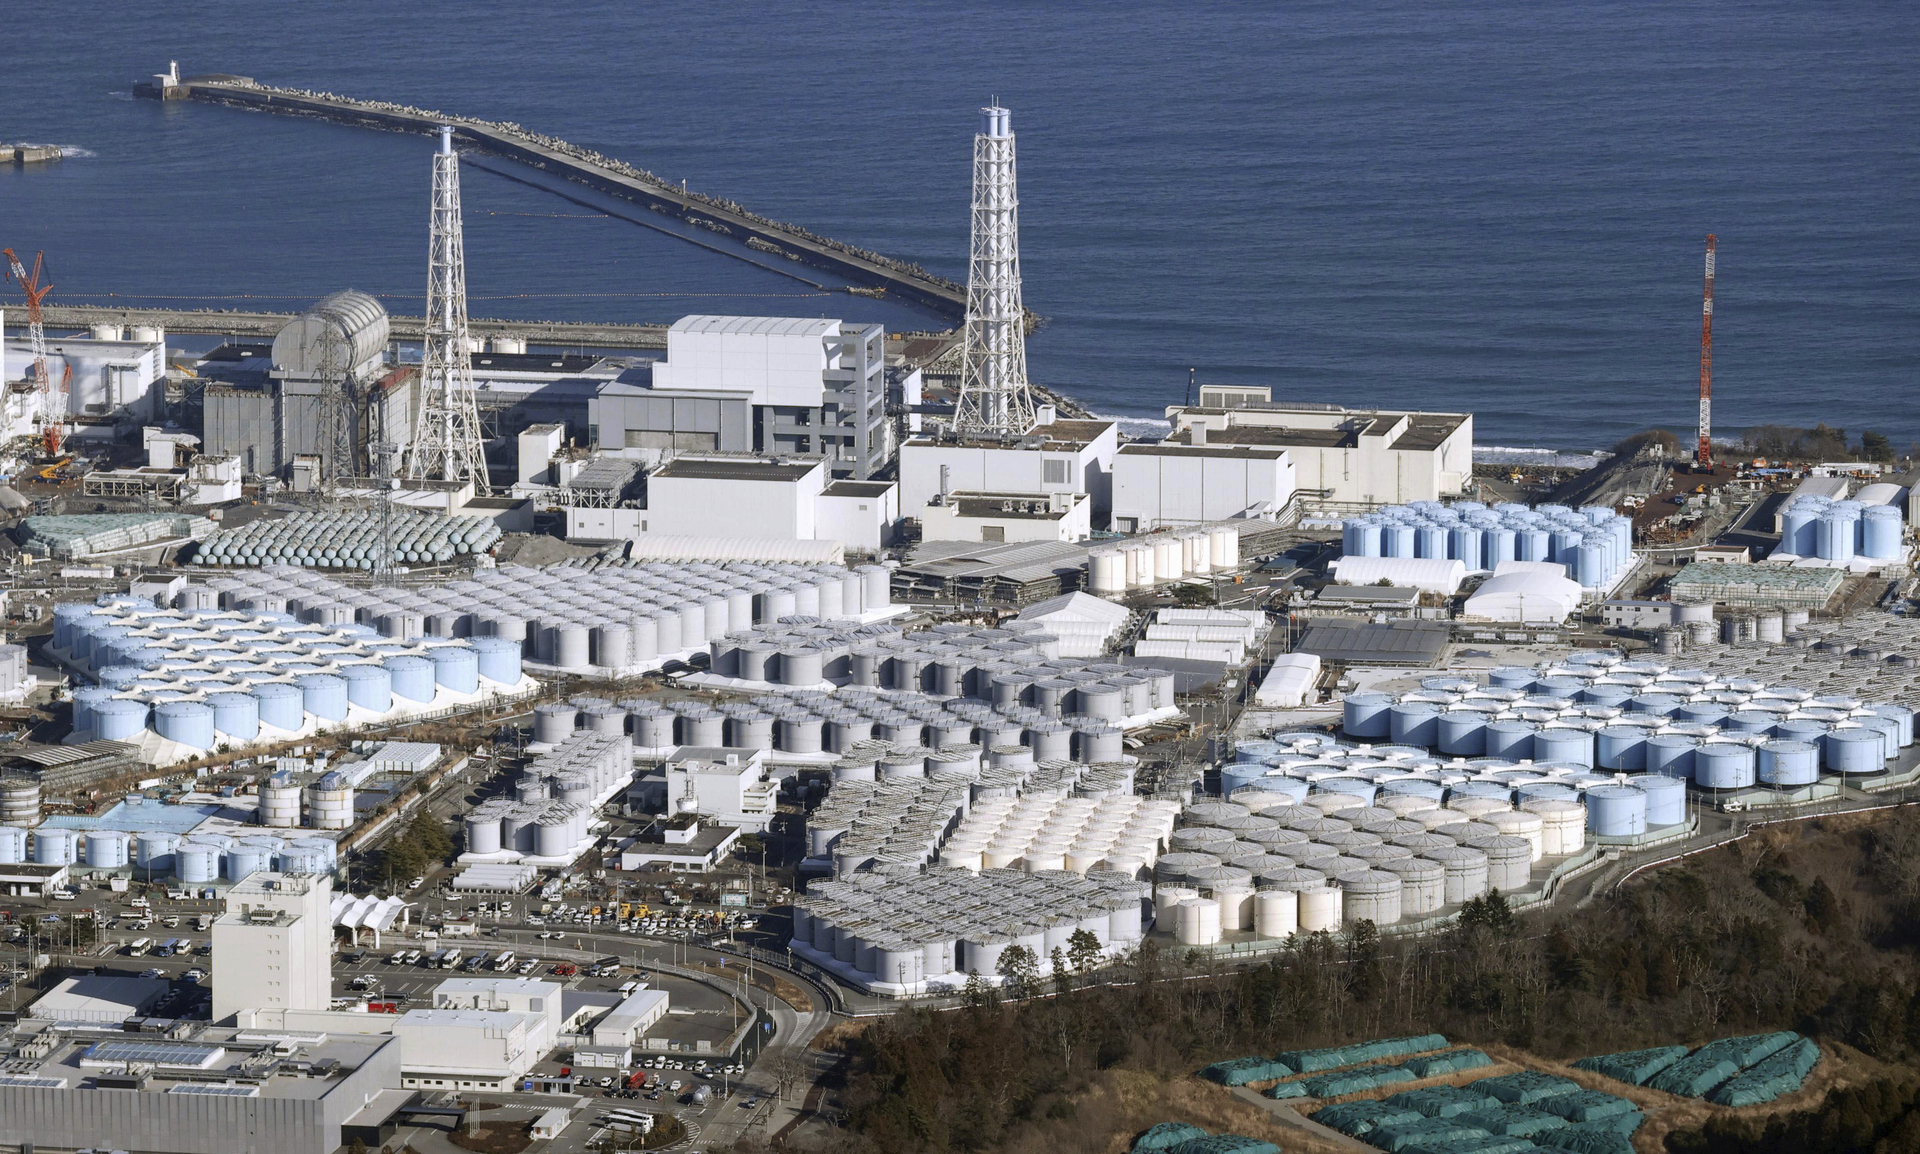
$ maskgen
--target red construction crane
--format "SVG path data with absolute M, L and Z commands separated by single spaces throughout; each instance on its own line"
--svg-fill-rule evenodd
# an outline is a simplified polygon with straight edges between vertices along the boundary
M 52 282 L 41 285 L 44 252 L 37 253 L 30 274 L 14 251 L 9 248 L 0 250 L 7 260 L 6 277 L 20 284 L 25 297 L 33 359 L 31 378 L 39 411 L 35 418 L 43 425 L 42 436 L 50 455 L 58 452 L 62 437 L 68 384 L 71 377 L 71 365 L 63 375 L 59 395 L 55 396 L 48 371 L 41 302 L 52 290 Z
M 1711 337 L 1716 237 L 1710 233 L 1706 239 L 1700 367 L 1697 462 L 1702 468 L 1712 468 L 1712 458 L 1710 442 L 1711 428 Z

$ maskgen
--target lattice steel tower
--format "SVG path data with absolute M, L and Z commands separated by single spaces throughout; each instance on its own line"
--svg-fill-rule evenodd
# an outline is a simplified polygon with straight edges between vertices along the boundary
M 1024 315 L 1019 264 L 1015 143 L 1008 110 L 996 105 L 982 108 L 982 128 L 974 140 L 970 262 L 962 376 L 954 421 L 957 433 L 1014 436 L 1026 434 L 1035 424 L 1035 406 L 1028 380 L 1024 344 Z
M 441 147 L 434 157 L 429 287 L 426 306 L 425 348 L 418 408 L 407 474 L 412 479 L 472 480 L 477 491 L 486 492 L 490 487 L 472 377 L 465 288 L 458 159 L 452 144 L 452 126 L 441 126 Z

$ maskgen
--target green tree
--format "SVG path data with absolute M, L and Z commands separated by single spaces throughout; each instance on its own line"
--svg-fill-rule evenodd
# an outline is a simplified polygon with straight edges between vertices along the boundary
M 1884 434 L 1873 431 L 1863 432 L 1860 455 L 1865 460 L 1872 461 L 1891 462 L 1894 457 L 1893 447 L 1889 438 Z
M 996 963 L 996 972 L 1005 982 L 1005 988 L 1016 997 L 1027 997 L 1037 985 L 1040 976 L 1038 960 L 1033 950 L 1028 947 L 1016 944 L 1007 947 L 1001 954 Z
M 1072 973 L 1064 953 L 1060 947 L 1055 947 L 1050 953 L 1051 977 L 1056 996 L 1064 996 L 1071 992 L 1072 985 L 1071 978 Z
M 1067 949 L 1069 959 L 1075 972 L 1082 974 L 1088 973 L 1098 965 L 1102 956 L 1102 948 L 1098 938 L 1094 933 L 1085 929 L 1076 929 L 1069 939 Z

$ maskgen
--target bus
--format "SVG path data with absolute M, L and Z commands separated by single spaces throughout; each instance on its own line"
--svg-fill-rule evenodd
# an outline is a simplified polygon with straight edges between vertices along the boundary
M 503 972 L 508 970 L 512 965 L 514 958 L 514 953 L 509 950 L 503 952 L 495 959 L 493 968 L 497 971 Z
M 453 969 L 459 961 L 461 954 L 461 950 L 457 948 L 448 948 L 439 963 L 442 969 Z
M 181 939 L 169 939 L 154 950 L 154 956 L 159 957 L 170 957 L 177 951 L 181 943 Z
M 143 937 L 135 940 L 126 947 L 127 955 L 135 957 L 143 956 L 147 954 L 151 944 L 149 939 Z

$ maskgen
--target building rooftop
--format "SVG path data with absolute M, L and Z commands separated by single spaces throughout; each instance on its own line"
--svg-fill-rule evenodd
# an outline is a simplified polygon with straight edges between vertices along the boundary
M 838 497 L 876 497 L 884 494 L 894 486 L 895 482 L 840 480 L 830 483 L 823 491 L 823 495 Z
M 50 1036 L 55 1040 L 47 1055 L 30 1065 L 16 1059 L 8 1073 L 49 1081 L 47 1087 L 84 1092 L 99 1089 L 97 1079 L 144 1072 L 149 1075 L 136 1088 L 149 1093 L 215 1093 L 288 1099 L 318 1099 L 340 1084 L 339 1078 L 361 1065 L 384 1047 L 398 1043 L 386 1035 L 262 1032 L 217 1028 L 203 1028 L 186 1040 L 175 1040 L 153 1032 L 128 1033 L 115 1026 L 49 1026 L 35 1038 Z M 136 1089 L 135 1085 L 120 1085 L 118 1090 Z
M 1169 440 L 1151 443 L 1137 442 L 1121 446 L 1118 452 L 1123 455 L 1149 456 L 1211 457 L 1245 459 L 1278 459 L 1286 456 L 1286 448 L 1259 444 L 1215 443 L 1219 438 L 1218 433 L 1211 433 L 1207 444 L 1198 446 Z
M 704 315 L 691 315 L 682 318 L 671 326 L 670 333 L 689 333 L 734 335 L 829 336 L 839 334 L 841 321 L 825 319 Z
M 652 478 L 778 482 L 797 482 L 825 465 L 823 459 L 800 459 L 710 458 L 680 457 L 668 462 L 652 473 Z
M 1224 429 L 1209 429 L 1207 443 L 1335 448 L 1356 447 L 1362 434 L 1382 433 L 1403 418 L 1410 423 L 1391 447 L 1397 450 L 1419 451 L 1436 448 L 1472 418 L 1470 414 L 1393 411 L 1344 410 L 1334 407 L 1260 402 L 1232 408 L 1180 408 L 1181 412 L 1198 415 L 1313 413 L 1324 419 L 1329 412 L 1346 417 L 1336 429 L 1314 425 L 1302 427 L 1283 424 L 1234 424 Z M 1169 436 L 1163 444 L 1189 444 L 1191 435 L 1184 431 Z
M 486 352 L 470 353 L 471 368 L 476 372 L 575 375 L 588 371 L 604 359 L 596 356 L 536 353 L 518 354 Z
M 1327 660 L 1351 664 L 1427 666 L 1437 662 L 1444 653 L 1450 637 L 1450 628 L 1443 622 L 1403 620 L 1380 623 L 1369 623 L 1340 618 L 1315 619 L 1294 650 Z
M 496 977 L 458 977 L 447 979 L 437 984 L 434 989 L 435 996 L 474 993 L 488 993 L 498 995 L 518 994 L 530 997 L 551 996 L 564 988 L 558 983 L 526 978 L 500 976 Z
M 919 446 L 971 446 L 1010 449 L 1050 449 L 1058 451 L 1076 451 L 1087 446 L 1116 427 L 1116 422 L 1100 420 L 1059 419 L 1047 424 L 1037 425 L 1024 437 L 1004 439 L 964 437 L 958 440 L 939 440 L 924 436 L 911 438 L 907 443 Z
M 30 1007 L 28 1013 L 31 1017 L 53 1021 L 117 1022 L 141 1014 L 166 996 L 170 988 L 166 980 L 110 975 L 83 975 L 63 980 Z
M 1057 521 L 1068 517 L 1079 503 L 1085 500 L 1085 494 L 1074 494 L 1075 500 L 1057 505 L 1049 494 L 996 493 L 971 491 L 955 491 L 947 495 L 947 502 L 955 507 L 961 517 L 977 518 Z

